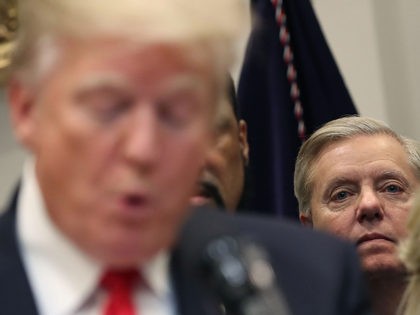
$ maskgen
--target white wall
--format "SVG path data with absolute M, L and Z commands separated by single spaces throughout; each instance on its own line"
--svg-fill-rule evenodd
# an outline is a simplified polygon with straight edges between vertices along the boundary
M 19 177 L 21 166 L 24 159 L 25 153 L 15 141 L 11 131 L 10 121 L 5 99 L 4 90 L 0 88 L 0 210 L 7 199 L 11 191 L 14 187 Z
M 420 26 L 420 2 L 416 0 L 312 0 L 314 6 L 322 25 L 328 41 L 341 70 L 351 94 L 361 114 L 384 120 L 397 131 L 407 136 L 420 140 L 420 125 L 416 122 L 420 114 L 420 40 L 419 36 Z
M 420 1 L 413 0 L 312 0 L 328 41 L 352 96 L 360 113 L 386 121 L 396 130 L 406 135 L 420 140 L 420 124 L 416 122 L 420 116 L 420 40 L 419 36 L 420 28 Z M 4 94 L 0 88 L 0 204 L 2 204 L 19 176 L 21 165 L 24 158 L 24 153 L 15 142 L 11 134 L 7 110 L 4 99 Z M 237 67 L 234 74 L 238 74 Z
M 328 42 L 338 64 L 347 86 L 360 113 L 364 115 L 387 121 L 387 113 L 384 107 L 384 85 L 383 74 L 379 57 L 379 48 L 375 22 L 374 18 L 374 9 L 371 1 L 365 0 L 313 0 L 312 2 Z
M 373 2 L 372 0 L 380 50 L 379 55 L 382 64 L 384 84 L 385 105 L 388 115 L 389 123 L 400 132 L 406 135 L 420 140 L 420 124 L 417 122 L 420 117 L 420 41 L 419 33 L 420 31 L 420 2 L 417 0 L 377 0 Z

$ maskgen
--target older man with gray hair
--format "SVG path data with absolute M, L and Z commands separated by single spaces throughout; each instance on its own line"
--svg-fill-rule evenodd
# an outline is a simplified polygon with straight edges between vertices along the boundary
M 406 284 L 406 270 L 396 254 L 398 242 L 406 235 L 406 221 L 415 191 L 420 182 L 420 151 L 417 142 L 399 135 L 382 122 L 370 118 L 358 117 L 346 117 L 329 122 L 313 133 L 300 149 L 296 162 L 294 183 L 296 196 L 299 203 L 299 214 L 301 222 L 316 229 L 327 231 L 354 243 L 359 254 L 364 271 L 368 278 L 374 309 L 378 315 L 390 315 L 395 313 Z

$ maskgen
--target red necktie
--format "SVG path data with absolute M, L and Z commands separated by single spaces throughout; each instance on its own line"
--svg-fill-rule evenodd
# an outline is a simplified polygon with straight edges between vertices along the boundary
M 136 315 L 137 313 L 132 298 L 133 289 L 140 279 L 139 273 L 137 270 L 115 271 L 107 271 L 103 276 L 101 280 L 101 287 L 107 291 L 108 296 L 103 313 L 103 315 Z

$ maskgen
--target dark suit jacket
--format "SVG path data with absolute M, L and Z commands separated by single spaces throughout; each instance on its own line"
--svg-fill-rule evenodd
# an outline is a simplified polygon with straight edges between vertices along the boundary
M 294 223 L 284 221 L 280 219 L 251 216 L 229 215 L 213 209 L 202 209 L 194 214 L 190 228 L 181 237 L 181 241 L 173 256 L 173 274 L 175 278 L 174 284 L 178 295 L 181 310 L 181 314 L 221 314 L 217 310 L 211 293 L 199 280 L 198 272 L 194 272 L 193 255 L 189 255 L 190 247 L 196 246 L 196 239 L 205 234 L 204 239 L 209 239 L 222 235 L 245 236 L 256 241 L 267 250 L 271 259 L 271 264 L 277 276 L 278 286 L 282 291 L 286 299 L 291 314 L 298 315 L 360 315 L 371 314 L 368 298 L 363 276 L 360 270 L 359 260 L 353 245 L 346 243 L 331 236 L 310 230 Z M 208 302 L 213 300 L 213 306 Z
M 359 269 L 358 260 L 352 248 L 327 236 L 319 234 L 275 220 L 268 221 L 257 217 L 234 217 L 213 210 L 196 212 L 200 219 L 194 223 L 200 231 L 200 224 L 207 226 L 207 231 L 219 230 L 223 225 L 223 233 L 230 230 L 240 234 L 244 233 L 253 237 L 266 247 L 270 254 L 273 266 L 277 274 L 279 285 L 283 291 L 292 314 L 301 315 L 360 315 L 369 314 L 365 288 Z M 16 234 L 16 195 L 7 210 L 0 218 L 0 313 L 6 315 L 37 315 L 38 313 L 19 251 Z M 185 255 L 185 234 L 174 250 L 171 263 L 171 270 L 176 299 L 180 315 L 190 315 L 221 314 L 218 302 L 207 288 L 201 284 L 196 274 L 192 271 L 190 262 L 186 261 L 189 255 Z M 191 232 L 187 232 L 186 237 L 191 237 Z

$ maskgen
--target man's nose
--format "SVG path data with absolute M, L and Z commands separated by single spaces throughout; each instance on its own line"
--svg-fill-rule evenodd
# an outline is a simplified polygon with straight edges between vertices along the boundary
M 147 168 L 151 167 L 156 162 L 159 153 L 158 150 L 160 144 L 159 125 L 156 115 L 152 108 L 145 106 L 134 112 L 130 120 L 130 125 L 127 127 L 124 141 L 124 155 L 127 160 L 134 164 Z
M 366 188 L 361 191 L 358 204 L 357 211 L 357 219 L 360 223 L 365 222 L 381 221 L 384 218 L 383 206 L 377 192 L 373 189 L 369 188 Z
M 220 169 L 221 165 L 223 162 L 223 156 L 218 148 L 213 145 L 213 147 L 209 148 L 207 151 L 205 161 L 205 169 L 211 171 L 209 172 L 214 172 Z

